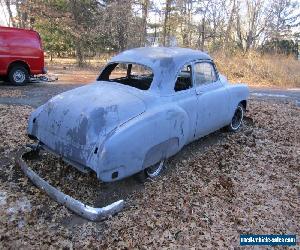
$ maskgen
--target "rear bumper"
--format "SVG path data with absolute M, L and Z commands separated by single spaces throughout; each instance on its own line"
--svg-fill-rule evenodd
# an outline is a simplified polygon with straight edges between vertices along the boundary
M 78 215 L 92 221 L 99 221 L 117 213 L 123 209 L 124 205 L 124 201 L 122 200 L 117 201 L 104 207 L 98 208 L 92 207 L 85 204 L 60 191 L 56 188 L 51 185 L 31 169 L 28 166 L 25 161 L 26 157 L 34 151 L 30 151 L 20 155 L 17 159 L 17 164 L 22 170 L 25 174 L 32 182 L 36 186 L 44 191 L 53 199 L 57 202 L 65 206 Z

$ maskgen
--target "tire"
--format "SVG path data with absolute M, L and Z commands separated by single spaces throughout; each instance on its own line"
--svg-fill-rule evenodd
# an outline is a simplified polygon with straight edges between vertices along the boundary
M 139 182 L 144 182 L 148 179 L 152 179 L 158 177 L 162 172 L 164 168 L 166 160 L 162 160 L 161 161 L 157 163 L 152 166 L 151 166 L 136 174 L 135 177 Z
M 148 178 L 154 178 L 160 175 L 164 168 L 165 162 L 165 160 L 161 160 L 161 161 L 157 163 L 152 166 L 151 166 L 146 169 L 145 168 L 145 173 Z
M 236 109 L 233 117 L 231 122 L 227 127 L 228 131 L 233 132 L 238 132 L 241 128 L 243 125 L 243 121 L 245 110 L 242 104 L 240 103 L 239 103 Z
M 9 72 L 9 76 L 8 74 L 9 80 L 13 85 L 20 86 L 24 85 L 29 82 L 29 73 L 27 69 L 25 67 L 21 66 L 14 66 Z

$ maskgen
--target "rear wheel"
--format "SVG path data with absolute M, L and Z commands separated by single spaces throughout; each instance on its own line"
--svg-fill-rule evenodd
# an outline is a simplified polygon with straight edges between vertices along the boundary
M 164 168 L 165 164 L 165 160 L 161 160 L 161 161 L 151 166 L 140 172 L 135 175 L 135 177 L 139 182 L 143 182 L 147 179 L 152 179 L 160 175 L 162 172 Z
M 151 166 L 146 169 L 145 170 L 146 176 L 150 178 L 154 178 L 160 175 L 164 167 L 165 160 L 161 160 L 161 161 L 157 163 L 152 166 Z
M 232 132 L 236 132 L 239 131 L 243 124 L 244 113 L 245 111 L 243 105 L 240 103 L 237 107 L 235 111 L 234 115 L 231 122 L 228 126 L 228 130 Z
M 25 67 L 21 66 L 14 66 L 9 72 L 9 79 L 11 83 L 18 86 L 23 85 L 25 85 L 29 80 L 29 73 L 27 69 Z

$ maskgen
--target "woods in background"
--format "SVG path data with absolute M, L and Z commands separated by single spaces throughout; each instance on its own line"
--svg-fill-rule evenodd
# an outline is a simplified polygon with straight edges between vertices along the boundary
M 42 37 L 45 49 L 51 56 L 76 56 L 79 65 L 83 64 L 86 57 L 94 56 L 104 52 L 116 52 L 135 47 L 144 46 L 178 46 L 189 47 L 211 52 L 220 50 L 225 53 L 232 53 L 237 51 L 245 53 L 252 50 L 270 53 L 281 53 L 298 55 L 298 47 L 300 18 L 299 5 L 296 0 L 163 0 L 125 0 L 121 1 L 111 0 L 30 0 L 17 1 L 11 0 L 0 0 L 2 5 L 6 7 L 10 25 L 15 27 L 32 28 L 38 31 Z

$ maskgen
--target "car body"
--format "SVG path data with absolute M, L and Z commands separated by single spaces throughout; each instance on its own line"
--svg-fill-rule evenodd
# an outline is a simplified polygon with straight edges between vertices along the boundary
M 113 58 L 103 69 L 96 82 L 57 95 L 33 112 L 29 120 L 28 131 L 29 138 L 39 141 L 43 148 L 61 157 L 76 168 L 83 170 L 90 169 L 96 172 L 98 178 L 105 182 L 109 182 L 122 179 L 144 170 L 170 157 L 180 151 L 184 145 L 232 123 L 238 107 L 245 110 L 249 91 L 245 84 L 229 84 L 226 79 L 218 73 L 212 58 L 205 53 L 191 49 L 155 47 L 157 48 L 137 48 L 123 52 Z M 125 77 L 121 77 L 110 79 L 112 70 L 116 69 L 120 65 L 127 65 Z M 139 65 L 152 72 L 146 75 L 142 74 L 136 76 L 132 71 L 132 65 Z
M 42 47 L 41 39 L 39 35 L 36 31 L 16 28 L 6 27 L 0 27 L 0 75 L 2 78 L 6 78 L 16 85 L 20 85 L 24 84 L 29 81 L 29 77 L 32 75 L 42 74 L 46 73 L 44 66 L 44 53 Z

